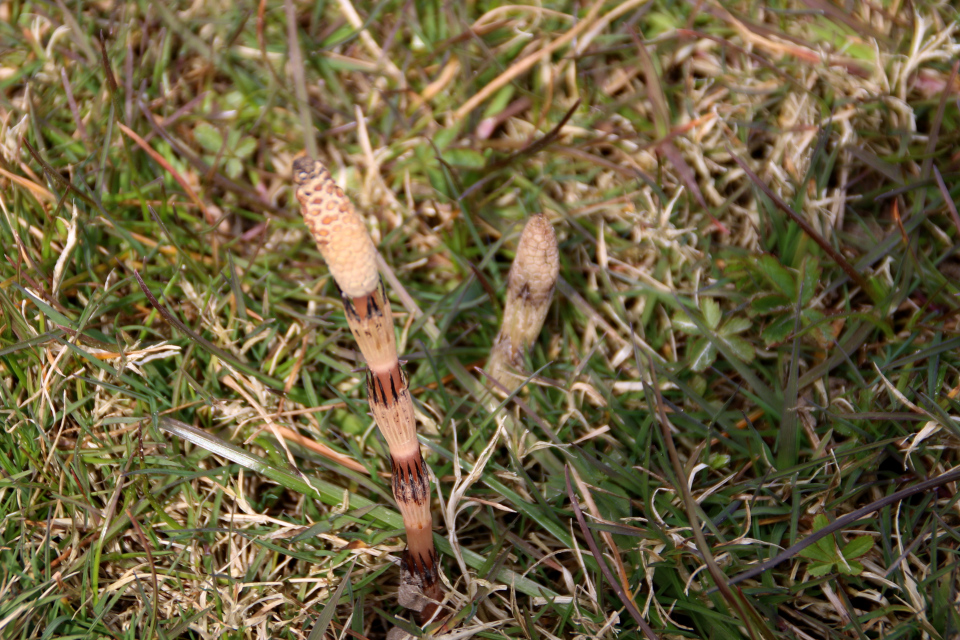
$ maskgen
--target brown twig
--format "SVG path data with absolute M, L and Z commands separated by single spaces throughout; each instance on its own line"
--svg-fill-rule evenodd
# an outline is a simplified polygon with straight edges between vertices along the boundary
M 150 569 L 153 589 L 153 607 L 151 613 L 151 626 L 156 624 L 156 619 L 159 601 L 159 590 L 157 572 L 148 541 L 138 521 L 128 507 L 125 511 L 133 526 L 146 555 L 148 565 Z
M 531 53 L 511 66 L 469 99 L 455 112 L 453 117 L 454 121 L 459 121 L 465 118 L 477 107 L 514 79 L 529 70 L 537 64 L 570 42 L 582 32 L 593 24 L 600 10 L 605 3 L 601 0 L 596 0 L 587 15 L 566 33 L 555 40 L 545 47 Z
M 934 166 L 933 171 L 939 188 L 945 204 L 951 216 L 952 221 L 957 229 L 958 233 L 960 233 L 960 216 L 947 187 L 938 168 Z
M 204 219 L 209 220 L 209 215 L 206 207 L 194 191 L 187 180 L 160 154 L 151 147 L 143 138 L 123 124 L 117 123 L 122 132 L 129 137 L 139 146 L 156 162 L 176 180 L 184 190 L 187 195 L 204 215 Z

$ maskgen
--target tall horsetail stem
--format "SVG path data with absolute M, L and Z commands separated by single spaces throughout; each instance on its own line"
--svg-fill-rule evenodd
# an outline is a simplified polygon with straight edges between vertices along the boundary
M 544 214 L 536 214 L 527 222 L 521 235 L 515 258 L 508 275 L 507 292 L 502 325 L 491 351 L 486 370 L 490 377 L 512 393 L 524 379 L 516 371 L 522 369 L 524 355 L 539 335 L 550 306 L 559 273 L 559 251 L 555 232 Z
M 430 504 L 431 491 L 427 469 L 417 440 L 415 414 L 406 378 L 398 361 L 391 308 L 376 265 L 377 250 L 362 220 L 347 197 L 321 162 L 302 155 L 294 161 L 293 170 L 297 198 L 301 206 L 301 212 L 340 291 L 349 327 L 367 364 L 366 383 L 370 410 L 390 450 L 393 494 L 403 517 L 408 547 L 404 554 L 402 571 L 406 588 L 402 588 L 400 603 L 404 606 L 419 611 L 421 620 L 429 619 L 436 607 L 418 595 L 410 597 L 410 586 L 419 587 L 427 598 L 438 601 L 442 596 L 438 578 L 438 558 L 433 544 Z

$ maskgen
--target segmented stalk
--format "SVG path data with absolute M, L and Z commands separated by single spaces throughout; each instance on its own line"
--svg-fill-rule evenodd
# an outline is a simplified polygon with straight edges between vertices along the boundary
M 349 327 L 367 363 L 366 383 L 370 410 L 389 448 L 391 463 L 393 493 L 404 520 L 408 548 L 404 554 L 402 571 L 406 588 L 401 588 L 401 605 L 420 611 L 422 618 L 431 616 L 436 605 L 425 604 L 422 598 L 410 597 L 411 586 L 421 588 L 424 596 L 437 601 L 441 596 L 438 578 L 438 560 L 433 543 L 430 504 L 431 492 L 426 465 L 417 439 L 415 415 L 407 381 L 398 361 L 391 308 L 376 266 L 377 251 L 361 219 L 346 196 L 320 162 L 304 156 L 295 160 L 293 166 L 296 196 L 300 203 L 302 215 L 316 242 L 340 291 Z
M 550 306 L 559 272 L 559 252 L 555 234 L 545 215 L 537 214 L 528 221 L 521 235 L 515 258 L 508 275 L 507 294 L 502 325 L 491 352 L 486 369 L 489 376 L 511 391 L 515 390 L 524 379 L 516 371 L 522 369 L 524 355 L 538 337 Z

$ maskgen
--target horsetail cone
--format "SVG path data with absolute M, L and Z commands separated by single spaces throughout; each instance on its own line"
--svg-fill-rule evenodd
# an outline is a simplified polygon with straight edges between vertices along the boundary
M 380 279 L 376 264 L 376 249 L 362 220 L 356 212 L 349 199 L 335 182 L 327 169 L 319 162 L 302 155 L 293 163 L 294 179 L 297 185 L 296 196 L 301 205 L 302 215 L 318 246 L 338 286 L 343 294 L 352 298 L 367 295 L 375 289 Z
M 502 325 L 491 352 L 486 369 L 491 378 L 511 391 L 515 390 L 523 379 L 512 371 L 522 367 L 524 354 L 536 340 L 541 330 L 550 306 L 559 273 L 559 251 L 555 232 L 544 214 L 536 214 L 528 221 L 521 235 L 515 258 L 508 275 L 507 292 Z
M 392 477 L 392 489 L 404 521 L 408 547 L 402 562 L 401 604 L 419 611 L 422 618 L 428 618 L 437 607 L 425 599 L 438 600 L 442 597 L 438 577 L 438 560 L 433 543 L 429 475 L 417 440 L 415 414 L 406 378 L 398 361 L 391 308 L 376 266 L 377 251 L 362 220 L 346 196 L 321 163 L 304 156 L 295 160 L 293 167 L 296 192 L 305 221 L 315 239 L 340 291 L 348 324 L 367 363 L 366 385 L 371 412 L 389 448 Z

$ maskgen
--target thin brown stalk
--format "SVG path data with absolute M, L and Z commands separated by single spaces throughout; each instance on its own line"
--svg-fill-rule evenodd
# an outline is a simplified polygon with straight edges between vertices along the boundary
M 176 120 L 183 114 L 189 113 L 189 109 L 182 108 L 176 113 L 161 123 L 142 101 L 138 103 L 141 113 L 153 128 L 153 132 L 148 137 L 154 133 L 161 136 L 174 150 L 179 156 L 191 165 L 199 172 L 205 175 L 210 175 L 210 166 L 206 163 L 183 143 L 172 135 L 168 129 L 169 125 Z M 234 182 L 219 172 L 213 172 L 211 177 L 213 184 L 225 190 L 233 193 L 246 202 L 256 208 L 275 214 L 281 214 L 281 209 L 269 202 L 254 190 Z
M 75 125 L 80 136 L 83 140 L 88 141 L 89 137 L 81 116 L 79 112 L 78 106 L 73 93 L 71 84 L 65 68 L 61 68 L 61 78 L 66 99 L 74 120 Z
M 831 535 L 876 512 L 886 507 L 918 494 L 924 493 L 946 484 L 960 480 L 960 468 L 955 468 L 936 477 L 891 494 L 838 518 L 825 527 L 816 531 L 771 559 L 761 563 L 729 580 L 726 585 L 730 586 L 754 578 L 782 563 L 798 555 L 801 551 L 827 536 Z
M 801 216 L 797 213 L 771 190 L 747 165 L 744 161 L 728 149 L 731 157 L 743 170 L 753 183 L 760 188 L 775 205 L 785 213 L 812 239 L 828 254 L 853 282 L 869 295 L 873 295 L 873 289 L 862 275 L 828 242 Z
M 145 552 L 147 562 L 151 575 L 151 582 L 153 589 L 153 606 L 151 610 L 151 628 L 155 626 L 156 622 L 157 612 L 159 608 L 159 593 L 158 580 L 156 568 L 149 543 L 138 521 L 129 508 L 124 511 L 134 527 L 136 535 Z
M 574 114 L 580 104 L 580 100 L 576 100 L 572 106 L 567 110 L 561 119 L 558 124 L 540 138 L 531 142 L 513 154 L 488 166 L 487 171 L 492 173 L 510 165 L 522 157 L 534 155 L 546 147 L 558 138 L 564 126 Z M 482 127 L 487 120 L 481 122 Z M 480 128 L 478 125 L 478 132 Z
M 675 476 L 675 489 L 681 495 L 689 522 L 697 547 L 712 578 L 729 606 L 736 611 L 742 621 L 746 626 L 751 638 L 755 638 L 754 629 L 757 615 L 742 595 L 738 598 L 730 588 L 712 553 L 709 545 L 703 533 L 697 511 L 698 507 L 687 482 L 686 474 L 675 445 L 672 428 L 665 410 L 665 405 L 657 379 L 655 366 L 652 358 L 648 358 L 649 369 L 656 406 L 654 407 Z M 759 630 L 765 637 L 770 638 L 769 630 L 760 623 Z M 638 366 L 640 365 L 639 353 L 635 352 Z
M 349 457 L 339 453 L 323 444 L 300 434 L 293 430 L 283 426 L 277 425 L 276 432 L 285 439 L 330 459 L 356 472 L 368 475 L 369 473 L 366 467 Z
M 187 195 L 204 215 L 204 219 L 210 219 L 207 209 L 203 202 L 194 191 L 187 180 L 159 153 L 150 146 L 143 138 L 123 124 L 117 123 L 122 132 L 129 137 L 178 182 Z
M 313 131 L 307 93 L 302 52 L 300 47 L 297 29 L 296 11 L 292 0 L 285 0 L 284 5 L 287 23 L 289 49 L 293 79 L 302 126 L 304 131 Z M 315 156 L 317 149 L 316 140 L 312 134 L 305 137 L 306 152 L 311 156 Z
M 94 201 L 87 195 L 82 192 L 74 185 L 66 179 L 40 156 L 39 152 L 24 138 L 22 143 L 37 163 L 40 164 L 47 178 L 62 188 L 67 192 L 71 192 L 88 204 L 95 206 Z M 15 180 L 19 184 L 27 188 L 35 195 L 44 193 L 30 184 L 33 184 L 21 177 L 17 177 L 9 172 L 3 171 L 3 175 Z M 66 197 L 65 192 L 57 206 L 59 207 L 62 203 L 62 199 Z M 56 202 L 57 198 L 51 194 L 50 198 Z
M 589 529 L 572 486 L 569 466 L 565 466 L 566 482 L 566 487 L 577 522 L 592 554 L 605 578 L 614 590 L 627 610 L 649 640 L 658 640 L 656 633 L 643 617 L 636 605 L 617 580 L 607 565 L 592 533 Z
M 101 55 L 101 61 L 102 69 L 107 80 L 108 91 L 111 97 L 115 110 L 114 117 L 120 120 L 123 116 L 122 102 L 119 93 L 119 88 L 108 57 L 104 32 L 101 29 L 99 40 Z
M 945 204 L 950 214 L 952 220 L 959 234 L 960 232 L 960 215 L 959 215 L 955 204 L 948 190 L 940 172 L 937 167 L 933 167 L 933 171 L 937 182 L 938 187 L 944 199 Z
M 680 151 L 668 136 L 671 122 L 669 105 L 663 90 L 661 80 L 651 57 L 636 30 L 631 29 L 630 34 L 637 49 L 641 67 L 645 75 L 648 98 L 651 104 L 657 136 L 660 140 L 656 146 L 674 167 L 680 179 L 701 207 L 711 218 L 717 230 L 725 234 L 729 233 L 725 226 L 710 213 L 708 205 L 699 187 L 694 173 Z
M 862 34 L 874 39 L 883 44 L 889 46 L 888 38 L 868 24 L 857 18 L 852 14 L 843 10 L 827 0 L 803 0 L 804 4 L 832 20 L 844 24 L 858 34 Z

